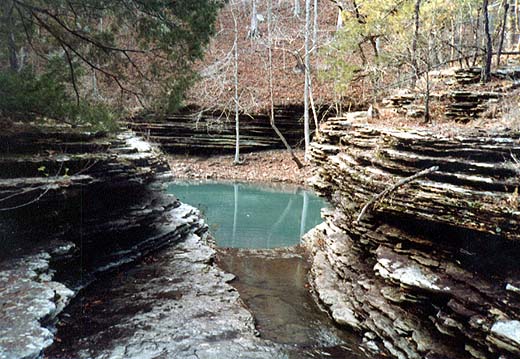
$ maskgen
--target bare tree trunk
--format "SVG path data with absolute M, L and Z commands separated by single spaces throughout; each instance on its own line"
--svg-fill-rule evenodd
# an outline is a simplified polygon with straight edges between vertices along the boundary
M 338 9 L 338 14 L 336 26 L 336 31 L 338 31 L 343 27 L 343 23 L 342 10 L 339 6 Z
M 451 33 L 452 31 L 451 37 L 451 41 L 450 58 L 450 62 L 452 62 L 453 61 L 455 57 L 456 39 L 456 31 L 455 22 L 452 18 L 451 23 Z
M 284 145 L 299 169 L 304 167 L 300 160 L 296 156 L 293 151 L 291 147 L 281 132 L 277 127 L 275 123 L 274 104 L 274 96 L 273 75 L 272 46 L 271 20 L 272 16 L 271 14 L 272 10 L 272 0 L 268 0 L 268 13 L 267 20 L 268 42 L 268 74 L 269 80 L 270 102 L 270 124 L 273 129 Z
M 363 65 L 365 66 L 367 63 L 367 58 L 364 52 L 363 48 L 359 42 L 357 45 L 362 62 Z
M 300 0 L 294 0 L 294 3 L 293 16 L 298 17 L 300 16 L 301 10 L 300 4 Z
M 343 18 L 342 13 L 345 7 L 343 0 L 332 0 L 332 2 L 334 2 L 338 9 L 338 13 L 336 25 L 336 31 L 339 31 L 343 26 Z
M 488 10 L 489 0 L 483 0 L 483 8 L 484 24 L 484 28 L 486 39 L 486 52 L 484 62 L 484 67 L 481 78 L 481 81 L 485 83 L 490 81 L 491 77 L 492 48 L 492 41 L 490 32 L 489 19 L 489 15 Z
M 373 37 L 370 39 L 370 43 L 372 46 L 374 54 L 374 57 L 377 58 L 379 57 L 380 50 L 379 45 L 379 37 Z
M 461 50 L 462 50 L 462 46 L 464 31 L 462 30 L 464 30 L 462 22 L 463 17 L 462 14 L 462 8 L 459 12 L 459 19 L 458 17 L 459 25 L 458 27 L 459 29 L 458 49 Z M 459 57 L 459 64 L 461 68 L 463 67 L 463 63 L 461 57 Z
M 248 37 L 253 38 L 257 37 L 259 35 L 258 32 L 258 22 L 257 15 L 256 0 L 252 0 L 252 11 L 250 27 L 248 35 Z
M 424 111 L 424 122 L 429 124 L 430 120 L 430 99 L 431 85 L 429 73 L 431 69 L 430 62 L 429 58 L 426 63 L 427 67 L 425 75 L 426 81 L 426 86 L 424 98 L 424 102 L 425 106 Z
M 415 4 L 414 13 L 414 19 L 415 29 L 413 38 L 412 43 L 412 65 L 414 73 L 412 79 L 412 88 L 415 88 L 418 77 L 418 73 L 417 50 L 417 46 L 419 34 L 420 26 L 420 10 L 421 0 L 416 0 Z
M 315 52 L 317 48 L 318 36 L 318 14 L 319 16 L 318 9 L 318 0 L 314 0 L 314 5 L 313 3 L 314 8 L 313 27 L 313 46 Z
M 509 45 L 509 49 L 515 49 L 513 48 L 517 45 L 515 42 L 516 37 L 518 30 L 518 0 L 511 0 L 511 8 L 508 28 L 509 38 L 509 42 L 508 40 Z
M 516 11 L 515 6 L 515 2 L 518 0 L 506 0 L 509 4 L 509 9 L 507 21 L 506 26 L 506 33 L 505 37 L 507 40 L 507 44 L 506 42 L 505 48 L 510 50 L 514 47 L 515 31 L 515 15 Z
M 6 18 L 2 19 L 8 31 L 5 35 L 6 37 L 5 42 L 6 40 L 9 61 L 10 69 L 15 72 L 19 70 L 19 65 L 16 47 L 16 43 L 15 39 L 13 18 L 14 4 L 12 1 L 4 1 L 4 12 Z
M 238 84 L 239 86 L 238 77 L 238 26 L 236 16 L 233 10 L 231 10 L 234 24 L 234 41 L 233 45 L 234 57 L 234 83 L 235 121 L 235 151 L 234 164 L 240 164 L 240 134 L 239 111 L 239 105 Z
M 508 0 L 503 0 L 503 7 L 504 9 L 503 20 L 501 28 L 500 39 L 498 51 L 497 56 L 497 66 L 500 66 L 501 55 L 502 53 L 505 35 L 508 16 L 509 5 Z
M 17 54 L 16 49 L 15 39 L 13 31 L 10 30 L 8 34 L 7 35 L 7 42 L 9 54 L 9 62 L 11 70 L 15 71 L 19 71 L 19 66 Z
M 305 53 L 305 72 L 304 95 L 304 131 L 305 153 L 305 161 L 308 161 L 308 152 L 310 148 L 309 108 L 309 104 L 310 66 L 310 4 L 311 0 L 305 0 L 305 41 L 304 45 Z
M 93 97 L 96 99 L 100 98 L 100 96 L 97 79 L 96 70 L 92 68 L 91 76 Z M 103 30 L 103 19 L 104 18 L 100 17 L 98 27 L 98 31 L 101 33 Z
M 479 38 L 480 32 L 480 8 L 477 13 L 476 22 L 475 34 L 474 41 L 474 46 L 475 50 L 474 54 L 473 63 L 472 65 L 475 66 L 478 58 L 479 57 L 480 41 L 480 36 Z
M 310 105 L 312 110 L 315 126 L 315 135 L 318 136 L 319 136 L 319 123 L 315 105 L 314 102 L 313 91 L 312 80 L 313 79 L 309 78 L 309 93 Z

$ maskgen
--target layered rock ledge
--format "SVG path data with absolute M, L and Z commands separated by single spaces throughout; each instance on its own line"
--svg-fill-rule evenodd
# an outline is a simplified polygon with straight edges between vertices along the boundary
M 332 119 L 323 125 L 321 136 L 312 146 L 312 159 L 319 167 L 318 173 L 312 180 L 315 189 L 331 200 L 334 209 L 324 214 L 325 222 L 314 229 L 306 238 L 306 243 L 313 255 L 312 282 L 320 300 L 338 323 L 359 332 L 367 350 L 398 358 L 516 358 L 520 353 L 520 269 L 518 262 L 520 247 L 518 188 L 520 184 L 520 134 L 514 133 L 468 132 L 450 136 L 423 130 L 383 128 L 372 125 L 357 125 L 339 118 Z M 377 195 L 399 183 L 403 183 L 368 207 L 362 216 L 362 209 Z M 425 175 L 406 183 L 407 179 L 426 169 Z
M 277 353 L 272 344 L 261 342 L 255 335 L 252 316 L 243 306 L 238 295 L 227 282 L 230 278 L 213 264 L 214 253 L 204 238 L 207 228 L 196 209 L 185 205 L 164 191 L 163 181 L 172 177 L 167 164 L 158 150 L 131 132 L 125 131 L 115 135 L 88 133 L 66 128 L 21 126 L 0 134 L 0 323 L 0 359 L 38 358 L 52 344 L 56 333 L 56 324 L 60 327 L 60 314 L 78 292 L 109 271 L 140 259 L 162 248 L 168 248 L 168 255 L 173 256 L 179 272 L 174 274 L 183 282 L 183 302 L 192 297 L 193 310 L 188 312 L 176 303 L 176 296 L 164 302 L 158 301 L 159 325 L 167 314 L 187 327 L 179 335 L 190 335 L 189 324 L 199 323 L 200 338 L 174 348 L 176 357 L 191 357 L 208 335 L 215 344 L 204 349 L 210 352 L 217 352 L 216 344 L 237 353 L 250 348 L 250 352 Z M 129 339 L 129 346 L 140 344 L 133 357 L 155 357 L 157 353 L 145 345 L 160 346 L 172 333 L 169 328 L 160 335 L 152 330 L 142 332 L 143 338 Z M 204 333 L 205 327 L 217 314 L 229 321 L 228 325 L 216 326 Z M 154 282 L 157 297 L 162 299 L 160 291 L 165 290 L 168 282 L 164 276 Z M 198 295 L 200 288 L 188 284 L 202 281 L 207 295 Z M 145 317 L 132 319 L 129 324 L 149 320 Z M 235 336 L 227 337 L 226 331 L 236 331 Z M 89 352 L 97 348 L 80 348 Z
M 167 116 L 163 118 L 153 115 L 132 118 L 126 125 L 151 141 L 160 145 L 163 150 L 170 153 L 203 155 L 231 153 L 235 151 L 235 124 L 234 114 L 224 112 L 220 110 L 208 111 L 187 108 L 178 113 Z M 250 152 L 254 151 L 285 148 L 283 144 L 271 126 L 268 111 L 252 115 L 240 114 L 240 146 L 242 152 Z M 299 146 L 303 141 L 303 124 L 302 120 L 303 110 L 300 106 L 288 106 L 275 108 L 276 125 L 291 146 Z
M 177 241 L 193 231 L 201 230 L 204 224 L 191 221 L 178 221 L 173 211 L 181 205 L 174 197 L 166 197 L 160 187 L 160 178 L 168 174 L 168 166 L 158 151 L 129 131 L 110 136 L 100 133 L 89 133 L 67 128 L 47 127 L 16 126 L 0 135 L 1 150 L 0 169 L 0 232 L 2 253 L 0 257 L 0 301 L 2 308 L 0 316 L 0 358 L 35 358 L 53 342 L 53 322 L 78 290 L 94 280 L 96 274 L 135 260 L 148 252 Z

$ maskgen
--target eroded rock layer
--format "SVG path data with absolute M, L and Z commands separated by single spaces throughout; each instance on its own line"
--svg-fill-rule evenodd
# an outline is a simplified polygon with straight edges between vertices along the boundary
M 99 133 L 87 133 L 66 128 L 15 126 L 0 135 L 0 238 L 0 302 L 2 306 L 0 317 L 0 358 L 35 358 L 53 341 L 52 324 L 77 290 L 95 279 L 96 273 L 130 262 L 152 250 L 176 241 L 202 226 L 191 221 L 175 221 L 173 212 L 180 204 L 175 198 L 164 195 L 157 180 L 168 173 L 168 167 L 159 152 L 130 132 L 109 136 Z
M 212 343 L 205 350 L 211 353 L 228 350 L 232 352 L 265 353 L 277 353 L 272 344 L 263 342 L 256 338 L 251 314 L 244 308 L 237 293 L 226 283 L 230 278 L 213 264 L 214 252 L 203 239 L 207 228 L 196 209 L 180 203 L 175 197 L 165 193 L 162 182 L 171 175 L 161 152 L 129 131 L 109 136 L 62 128 L 15 128 L 0 135 L 0 319 L 0 359 L 38 358 L 53 342 L 57 328 L 64 327 L 59 315 L 78 291 L 99 278 L 100 274 L 145 257 L 153 251 L 168 246 L 168 253 L 175 258 L 176 267 L 168 268 L 186 284 L 182 287 L 183 295 L 197 310 L 188 311 L 176 305 L 177 297 L 166 297 L 162 303 L 161 291 L 173 288 L 167 277 L 170 273 L 155 272 L 157 277 L 146 293 L 157 297 L 157 323 L 182 323 L 186 328 L 177 332 L 178 336 L 195 337 L 191 330 L 200 332 L 200 336 L 188 343 L 176 341 L 168 349 L 175 358 L 192 357 L 205 338 Z M 104 348 L 93 340 L 80 348 L 86 352 L 105 351 L 117 356 L 128 340 L 127 354 L 123 357 L 150 358 L 159 356 L 155 349 L 172 340 L 172 328 L 164 326 L 154 331 L 149 326 L 139 333 L 142 337 L 118 337 L 119 347 Z M 58 352 L 46 353 L 45 357 L 61 357 L 62 353 L 79 350 L 74 333 L 57 332 L 59 337 L 67 336 L 67 343 L 75 343 L 73 347 L 59 347 Z M 88 325 L 80 331 L 88 330 L 88 334 L 103 340 L 104 332 L 95 325 Z M 128 328 L 135 329 L 139 320 L 152 323 L 151 318 L 135 316 L 128 319 Z M 217 314 L 229 321 L 229 325 L 208 327 Z M 134 304 L 131 298 L 122 298 L 121 305 L 130 307 Z M 207 295 L 203 295 L 195 282 L 203 284 Z M 118 310 L 113 307 L 108 307 L 107 312 Z M 225 336 L 233 329 L 233 336 Z
M 517 358 L 520 354 L 520 267 L 517 262 L 520 257 L 520 213 L 518 199 L 520 168 L 520 136 L 516 133 L 502 134 L 477 132 L 454 136 L 447 136 L 427 131 L 382 128 L 370 125 L 354 125 L 341 119 L 332 119 L 323 126 L 320 137 L 312 146 L 312 159 L 319 167 L 319 173 L 312 180 L 316 190 L 331 199 L 334 209 L 325 214 L 325 221 L 307 236 L 306 243 L 313 254 L 312 282 L 319 297 L 337 323 L 361 332 L 366 349 L 399 358 Z M 361 217 L 362 210 L 375 196 L 400 182 L 404 184 L 372 204 Z M 429 168 L 430 172 L 407 183 L 405 179 Z
M 207 154 L 224 153 L 232 153 L 235 149 L 235 121 L 234 114 L 227 114 L 220 111 L 211 111 L 205 112 L 198 110 L 186 109 L 178 113 L 161 119 L 152 115 L 133 119 L 127 123 L 128 127 L 138 132 L 154 143 L 158 143 L 166 152 L 173 153 Z M 284 145 L 271 126 L 268 113 L 251 115 L 240 114 L 240 143 L 241 151 L 246 152 L 273 149 L 284 148 Z M 291 146 L 299 146 L 303 141 L 303 109 L 299 106 L 275 108 L 276 125 Z

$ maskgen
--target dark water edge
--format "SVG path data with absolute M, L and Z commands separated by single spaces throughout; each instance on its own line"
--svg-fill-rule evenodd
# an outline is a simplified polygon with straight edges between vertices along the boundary
M 353 359 L 366 357 L 358 348 L 360 341 L 355 334 L 336 326 L 326 312 L 319 308 L 311 292 L 307 279 L 310 266 L 303 249 L 298 246 L 291 248 L 264 250 L 218 249 L 217 264 L 226 271 L 234 274 L 237 278 L 229 283 L 236 288 L 247 307 L 254 315 L 256 327 L 262 338 L 286 346 L 290 358 L 312 357 L 319 358 L 338 358 Z

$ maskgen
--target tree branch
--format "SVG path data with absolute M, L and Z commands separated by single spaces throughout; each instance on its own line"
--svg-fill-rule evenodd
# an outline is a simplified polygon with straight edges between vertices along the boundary
M 399 181 L 373 197 L 371 200 L 364 205 L 355 222 L 355 223 L 359 223 L 365 215 L 377 202 L 381 202 L 385 197 L 399 188 L 419 178 L 427 175 L 438 170 L 439 168 L 438 166 L 434 166 L 427 169 L 421 171 L 409 177 L 404 178 Z
M 65 53 L 69 67 L 70 74 L 72 83 L 76 98 L 76 103 L 78 107 L 80 104 L 80 98 L 79 91 L 77 86 L 76 79 L 71 57 L 69 53 L 63 44 L 60 43 L 61 46 Z
M 53 14 L 47 9 L 32 6 L 24 3 L 18 0 L 15 0 L 15 3 L 29 10 L 33 15 L 37 12 L 48 16 L 52 19 L 62 28 L 67 32 L 76 37 L 82 40 L 106 51 L 127 52 L 144 53 L 147 51 L 136 49 L 128 49 L 115 47 L 104 44 L 81 33 L 72 29 L 64 22 L 57 16 Z
M 139 102 L 142 103 L 140 98 L 140 94 L 135 91 L 129 89 L 124 86 L 123 85 L 117 75 L 107 71 L 94 64 L 90 61 L 77 50 L 64 40 L 57 34 L 52 30 L 50 26 L 46 23 L 34 12 L 31 12 L 32 16 L 36 19 L 41 26 L 45 29 L 63 46 L 67 48 L 89 66 L 93 69 L 100 72 L 108 77 L 113 79 L 116 83 L 122 92 L 126 92 L 136 96 Z

